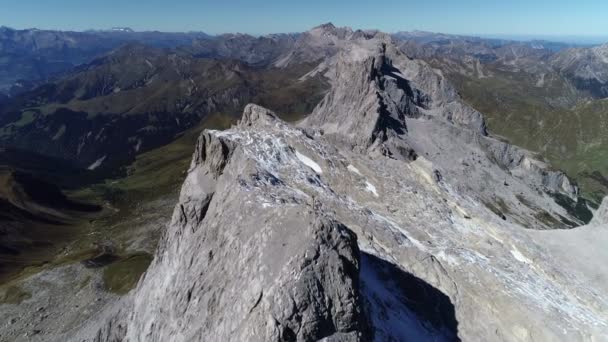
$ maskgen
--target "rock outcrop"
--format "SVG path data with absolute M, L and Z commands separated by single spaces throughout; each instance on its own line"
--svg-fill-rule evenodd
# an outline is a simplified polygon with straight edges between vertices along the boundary
M 389 35 L 376 31 L 353 31 L 349 29 L 336 30 L 326 28 L 321 37 L 333 37 L 331 46 L 341 48 L 328 50 L 329 57 L 324 60 L 310 74 L 324 73 L 332 82 L 332 89 L 308 120 L 313 125 L 322 125 L 334 132 L 336 116 L 349 116 L 351 120 L 366 120 L 371 122 L 358 123 L 367 129 L 367 134 L 372 129 L 375 115 L 370 118 L 365 117 L 372 111 L 377 112 L 380 119 L 380 128 L 396 124 L 392 120 L 403 124 L 403 116 L 418 117 L 422 115 L 439 117 L 449 122 L 477 131 L 483 135 L 487 135 L 485 122 L 481 114 L 463 103 L 454 89 L 441 73 L 419 60 L 413 60 L 404 55 L 395 45 Z M 310 51 L 310 45 L 319 46 L 319 40 L 313 40 L 311 35 L 301 46 L 294 48 L 306 51 Z M 348 129 L 352 123 L 349 121 L 345 134 L 356 134 Z M 374 93 L 378 99 L 373 99 Z M 323 26 L 316 29 L 322 30 Z
M 161 241 L 153 263 L 133 295 L 120 304 L 120 310 L 97 332 L 95 341 L 131 340 L 162 341 L 174 340 L 195 341 L 217 341 L 363 341 L 367 333 L 359 291 L 360 256 L 356 236 L 344 225 L 325 215 L 312 204 L 292 195 L 285 207 L 266 207 L 253 189 L 260 186 L 282 187 L 280 180 L 251 161 L 247 153 L 230 138 L 216 132 L 204 132 L 198 141 L 191 166 L 171 223 Z M 261 107 L 248 105 L 239 127 L 258 129 L 277 120 L 275 115 Z
M 501 141 L 490 139 L 484 139 L 482 143 L 490 158 L 516 176 L 522 179 L 534 182 L 541 185 L 547 190 L 552 192 L 565 194 L 576 201 L 578 194 L 578 186 L 574 185 L 564 172 L 557 170 L 551 169 L 549 165 L 536 159 L 531 152 L 525 150 Z
M 305 126 L 313 126 L 322 129 L 325 134 L 341 137 L 360 151 L 370 150 L 380 150 L 384 153 L 396 157 L 408 159 L 415 157 L 414 151 L 408 147 L 403 138 L 407 131 L 405 124 L 405 116 L 419 116 L 417 105 L 421 105 L 423 101 L 408 85 L 406 80 L 391 74 L 393 68 L 389 59 L 385 54 L 385 44 L 376 47 L 379 51 L 353 51 L 340 53 L 332 77 L 334 86 L 303 124 Z
M 495 165 L 524 180 L 531 186 L 555 193 L 563 193 L 576 201 L 579 190 L 563 172 L 551 169 L 548 165 L 535 159 L 532 153 L 488 136 L 484 119 L 480 113 L 463 103 L 455 90 L 441 73 L 421 61 L 410 59 L 397 49 L 389 36 L 379 32 L 354 32 L 337 34 L 335 29 L 327 29 L 323 37 L 333 37 L 339 41 L 336 45 L 343 46 L 341 50 L 319 65 L 331 82 L 332 88 L 310 116 L 305 119 L 301 126 L 321 129 L 325 135 L 337 137 L 336 141 L 345 141 L 356 150 L 380 153 L 395 158 L 407 160 L 415 159 L 417 155 L 426 153 L 435 145 L 434 154 L 453 148 L 453 143 L 443 136 L 467 136 L 463 142 L 487 155 Z M 421 118 L 428 122 L 416 132 L 411 132 L 407 122 Z M 438 136 L 438 140 L 425 142 L 422 147 L 418 135 L 436 136 L 440 130 L 450 130 Z M 440 157 L 437 164 L 446 162 L 446 158 Z M 466 157 L 462 150 L 455 153 Z M 455 167 L 446 165 L 450 170 Z

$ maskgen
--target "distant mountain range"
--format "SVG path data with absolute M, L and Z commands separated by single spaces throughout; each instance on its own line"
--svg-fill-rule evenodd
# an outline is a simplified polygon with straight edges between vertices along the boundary
M 235 117 L 244 105 L 253 100 L 264 103 L 294 117 L 307 113 L 320 98 L 323 88 L 321 77 L 315 77 L 300 81 L 301 77 L 313 68 L 309 65 L 299 64 L 283 70 L 279 73 L 273 70 L 255 68 L 237 60 L 200 58 L 177 51 L 165 50 L 132 43 L 78 68 L 59 79 L 18 95 L 0 105 L 0 143 L 78 162 L 80 166 L 95 169 L 101 166 L 114 166 L 130 161 L 136 154 L 167 143 L 174 139 L 175 135 L 195 125 L 210 114 L 221 113 L 229 117 Z
M 0 61 L 0 143 L 25 149 L 35 146 L 50 155 L 77 161 L 83 167 L 109 167 L 127 162 L 140 152 L 166 143 L 210 113 L 230 113 L 234 118 L 245 103 L 254 100 L 280 112 L 300 117 L 312 108 L 323 92 L 325 79 L 322 69 L 315 66 L 338 50 L 349 31 L 327 24 L 303 33 L 265 35 L 227 34 L 212 36 L 202 33 L 135 32 L 125 27 L 104 31 L 71 32 L 0 29 L 0 50 L 4 56 Z M 602 157 L 607 145 L 602 123 L 607 120 L 605 111 L 608 94 L 608 45 L 590 47 L 574 44 L 540 40 L 520 41 L 414 31 L 397 33 L 390 35 L 409 57 L 424 60 L 444 73 L 466 101 L 484 114 L 491 131 L 532 150 L 538 152 L 581 182 L 584 190 L 599 198 L 608 191 L 608 162 Z M 296 105 L 300 96 L 305 96 L 305 105 Z M 376 31 L 356 31 L 358 35 L 369 35 Z
M 0 93 L 13 95 L 21 91 L 29 89 L 63 73 L 78 65 L 86 63 L 124 44 L 136 42 L 154 47 L 165 48 L 181 47 L 201 56 L 239 59 L 251 64 L 259 63 L 277 56 L 296 42 L 299 33 L 287 34 L 274 34 L 257 37 L 245 34 L 226 34 L 214 36 L 201 32 L 168 33 L 155 31 L 137 32 L 128 27 L 117 27 L 107 30 L 91 30 L 82 32 L 29 29 L 18 30 L 6 27 L 0 27 L 0 71 Z M 452 40 L 456 39 L 481 42 L 490 46 L 501 46 L 514 43 L 514 40 L 462 36 L 416 31 L 411 32 L 398 32 L 392 36 L 398 39 L 414 41 L 418 43 L 436 42 L 447 39 Z M 588 46 L 589 44 L 564 43 L 545 40 L 533 40 L 522 44 L 533 47 L 541 46 L 555 52 L 566 48 Z
M 126 43 L 137 42 L 156 47 L 175 47 L 181 45 L 189 44 L 196 39 L 210 37 L 203 33 L 173 33 L 151 32 L 134 32 L 130 30 L 121 30 L 74 32 L 31 29 L 17 30 L 5 27 L 0 27 L 0 85 L 0 91 L 8 94 L 19 92 L 21 88 L 32 88 L 28 84 L 42 84 L 51 77 L 59 75 L 70 70 L 76 66 L 90 61 Z

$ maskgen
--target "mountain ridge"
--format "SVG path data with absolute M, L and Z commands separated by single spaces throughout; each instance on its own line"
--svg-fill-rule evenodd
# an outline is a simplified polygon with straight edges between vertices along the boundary
M 378 102 L 398 98 L 398 89 L 407 97 L 416 95 L 402 83 L 380 87 L 387 48 L 381 38 L 370 36 L 364 44 L 355 37 L 348 38 L 326 72 L 352 77 L 354 92 L 346 92 L 344 82 L 334 82 L 327 96 L 337 99 L 347 110 L 326 112 L 322 101 L 309 119 L 290 126 L 269 110 L 253 104 L 246 105 L 241 121 L 226 131 L 205 130 L 201 133 L 174 212 L 151 267 L 133 292 L 108 306 L 99 319 L 89 320 L 70 340 L 89 338 L 99 341 L 122 340 L 145 336 L 156 342 L 175 335 L 188 339 L 312 340 L 351 341 L 372 340 L 398 340 L 413 336 L 431 340 L 485 340 L 497 337 L 512 341 L 527 335 L 543 339 L 594 339 L 608 330 L 603 312 L 606 303 L 597 301 L 598 282 L 582 286 L 570 273 L 576 269 L 562 269 L 543 247 L 538 229 L 555 228 L 559 221 L 577 220 L 551 198 L 552 191 L 575 195 L 573 187 L 544 179 L 551 171 L 517 148 L 486 135 L 479 130 L 441 115 L 407 116 L 400 106 L 387 105 L 383 113 Z M 398 158 L 369 149 L 379 118 L 390 114 L 402 130 L 394 138 L 406 141 L 419 157 Z M 313 227 L 334 226 L 331 230 L 342 237 L 330 247 L 314 244 L 310 253 L 302 251 L 310 242 L 296 242 Z M 426 74 L 426 68 L 411 68 L 411 60 L 395 51 L 392 63 L 402 75 Z M 332 265 L 349 272 L 331 283 L 343 290 L 335 292 L 326 282 Z M 343 250 L 355 234 L 359 251 L 339 259 L 332 256 Z M 422 301 L 422 292 L 443 310 L 416 308 L 410 303 Z M 384 267 L 395 271 L 404 282 L 396 284 L 376 272 Z M 348 307 L 343 320 L 326 325 L 327 316 Z M 324 129 L 325 122 L 345 122 L 345 132 Z M 445 105 L 442 92 L 428 93 L 420 89 L 431 100 Z M 311 217 L 324 217 L 335 224 L 315 224 Z M 426 89 L 437 89 L 438 76 L 425 84 Z M 322 269 L 309 276 L 308 265 L 319 265 Z M 300 325 L 312 313 L 313 320 L 308 329 Z M 372 104 L 350 110 L 347 103 L 358 103 Z M 313 235 L 323 239 L 328 231 L 317 230 Z M 346 268 L 339 263 L 359 259 Z M 400 292 L 419 286 L 417 291 Z
M 281 71 L 280 75 L 275 71 L 255 68 L 237 60 L 220 60 L 193 57 L 178 51 L 160 49 L 138 44 L 130 44 L 78 68 L 71 74 L 55 82 L 44 85 L 8 100 L 0 105 L 0 140 L 4 144 L 25 149 L 34 149 L 33 145 L 44 142 L 43 151 L 49 155 L 75 161 L 83 167 L 89 167 L 99 160 L 113 167 L 131 159 L 136 154 L 171 141 L 179 133 L 194 126 L 208 115 L 221 112 L 230 117 L 239 112 L 246 101 L 256 99 L 261 102 L 271 101 L 294 117 L 302 114 L 324 88 L 323 80 L 317 77 L 302 81 L 297 79 L 309 70 L 307 65 L 296 65 Z
M 418 340 L 593 340 L 606 336 L 606 280 L 604 204 L 590 225 L 580 227 L 590 219 L 590 209 L 580 199 L 577 185 L 537 155 L 498 138 L 486 125 L 485 117 L 465 101 L 446 73 L 431 62 L 411 58 L 396 45 L 401 43 L 385 33 L 321 25 L 279 49 L 280 53 L 260 54 L 255 66 L 239 61 L 207 60 L 234 71 L 233 81 L 247 72 L 277 75 L 294 70 L 291 79 L 297 86 L 316 78 L 326 82 L 305 120 L 284 121 L 292 116 L 242 98 L 240 120 L 227 130 L 204 129 L 198 136 L 178 198 L 160 205 L 165 209 L 175 203 L 169 223 L 158 216 L 153 224 L 136 217 L 137 223 L 128 219 L 123 230 L 111 230 L 112 235 L 135 235 L 117 242 L 141 248 L 151 229 L 162 231 L 152 262 L 133 290 L 120 297 L 101 292 L 121 262 L 103 268 L 103 278 L 81 264 L 62 267 L 61 272 L 80 282 L 84 274 L 93 274 L 69 301 L 60 295 L 49 298 L 35 291 L 35 282 L 50 276 L 46 271 L 22 284 L 32 295 L 22 302 L 23 317 L 38 317 L 37 303 L 44 299 L 46 318 L 36 326 L 37 331 L 23 338 L 20 328 L 31 329 L 17 319 L 2 335 L 18 339 L 83 341 L 164 340 L 355 341 Z M 183 74 L 177 65 L 193 63 L 187 53 L 178 50 L 158 58 L 168 60 L 168 72 Z M 527 64 L 517 49 L 504 51 L 512 69 Z M 9 305 L 0 314 L 8 320 L 20 312 Z M 93 89 L 114 96 L 115 83 Z M 282 100 L 281 95 L 265 97 L 270 105 Z M 246 83 L 245 89 L 259 89 L 256 84 Z M 221 73 L 217 83 L 227 82 Z M 87 302 L 81 309 L 72 304 Z M 144 71 L 150 66 L 140 59 Z M 158 179 L 148 180 L 156 187 Z

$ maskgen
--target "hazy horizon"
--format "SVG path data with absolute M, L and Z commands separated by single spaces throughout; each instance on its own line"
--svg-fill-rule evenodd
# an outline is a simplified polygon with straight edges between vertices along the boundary
M 451 34 L 485 36 L 568 37 L 585 37 L 589 38 L 608 37 L 608 23 L 603 16 L 608 10 L 608 2 L 584 0 L 575 3 L 564 0 L 546 1 L 542 0 L 530 1 L 516 0 L 505 3 L 491 3 L 479 0 L 468 0 L 456 2 L 445 0 L 431 0 L 424 2 L 387 0 L 380 5 L 370 2 L 336 0 L 332 1 L 310 0 L 304 3 L 287 3 L 276 0 L 262 1 L 251 1 L 237 0 L 229 3 L 221 2 L 186 0 L 174 0 L 169 7 L 161 0 L 123 2 L 116 0 L 108 0 L 102 3 L 93 3 L 75 0 L 59 0 L 51 2 L 39 0 L 22 0 L 18 2 L 0 0 L 3 9 L 0 15 L 0 25 L 17 28 L 37 27 L 41 29 L 83 31 L 91 29 L 108 29 L 114 27 L 129 27 L 137 31 L 183 32 L 198 31 L 214 35 L 224 33 L 239 32 L 257 35 L 285 32 L 301 32 L 324 22 L 332 22 L 337 26 L 347 26 L 355 28 L 376 29 L 387 32 L 408 31 L 416 30 Z
M 518 41 L 528 41 L 539 40 L 565 43 L 582 44 L 603 44 L 608 42 L 608 35 L 570 35 L 520 34 L 498 33 L 494 34 L 474 33 L 459 33 L 422 30 L 414 28 L 409 30 L 386 31 L 387 33 L 410 32 L 420 32 L 460 36 L 475 37 L 490 39 L 500 39 Z M 127 28 L 131 29 L 135 32 L 151 32 L 174 33 L 202 33 L 213 36 L 225 34 L 247 34 L 253 36 L 261 36 L 286 33 L 298 33 L 303 32 L 326 23 L 320 23 L 301 31 L 292 31 L 272 32 L 260 34 L 233 31 L 214 33 L 204 29 L 183 31 L 170 31 L 154 29 L 147 29 L 141 30 L 135 29 L 127 25 L 118 25 L 110 27 L 93 27 L 85 29 L 68 29 L 41 27 L 31 26 L 33 27 L 16 27 L 0 23 L 0 27 L 4 27 L 15 30 L 30 30 L 53 31 L 76 32 L 99 31 L 111 31 L 115 29 Z M 376 28 L 365 28 L 351 27 L 354 30 L 379 30 Z M 340 25 L 330 22 L 337 27 L 350 27 L 346 25 Z

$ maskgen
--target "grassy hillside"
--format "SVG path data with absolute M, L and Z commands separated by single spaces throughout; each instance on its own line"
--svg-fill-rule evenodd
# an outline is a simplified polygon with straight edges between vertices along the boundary
M 79 202 L 65 196 L 58 187 L 29 174 L 9 168 L 5 165 L 0 168 L 0 283 L 26 267 L 33 265 L 49 263 L 68 246 L 71 241 L 79 236 L 81 228 L 87 219 L 96 216 L 101 208 L 95 205 Z
M 208 116 L 220 112 L 239 116 L 247 102 L 255 102 L 280 112 L 298 116 L 309 113 L 328 87 L 322 76 L 299 80 L 315 66 L 305 63 L 281 69 L 254 67 L 238 61 L 198 58 L 174 51 L 157 49 L 134 44 L 122 48 L 109 55 L 81 67 L 65 77 L 22 94 L 0 104 L 0 144 L 72 161 L 83 168 L 92 167 L 109 170 L 132 162 L 136 155 L 171 142 L 176 134 L 193 127 Z
M 80 68 L 66 77 L 18 96 L 0 105 L 0 145 L 11 146 L 0 150 L 0 162 L 41 177 L 51 183 L 59 185 L 71 200 L 86 203 L 95 203 L 103 208 L 98 213 L 70 213 L 69 218 L 52 223 L 26 220 L 22 215 L 10 218 L 36 248 L 23 248 L 11 255 L 0 253 L 0 260 L 6 268 L 0 270 L 0 282 L 13 282 L 44 269 L 68 263 L 80 262 L 88 268 L 100 268 L 108 290 L 120 293 L 128 291 L 147 267 L 161 232 L 170 218 L 198 136 L 203 128 L 224 129 L 240 117 L 244 106 L 252 101 L 281 113 L 286 120 L 298 120 L 311 111 L 324 95 L 328 85 L 321 76 L 300 82 L 299 78 L 315 66 L 305 64 L 295 65 L 282 70 L 249 66 L 238 61 L 205 59 L 132 44 Z M 95 165 L 99 159 L 102 166 L 92 171 L 85 169 L 90 165 Z M 6 232 L 5 236 L 15 236 L 15 229 Z
M 493 70 L 492 76 L 480 78 L 453 73 L 449 76 L 468 103 L 486 115 L 491 133 L 502 136 L 516 144 L 531 150 L 539 152 L 556 167 L 565 171 L 579 183 L 584 195 L 598 201 L 608 193 L 608 118 L 608 100 L 592 100 L 579 103 L 580 98 L 576 91 L 566 81 L 556 74 L 543 75 L 543 82 L 539 84 L 538 77 L 531 74 Z
M 138 155 L 133 163 L 128 166 L 126 177 L 112 178 L 66 191 L 66 195 L 72 200 L 84 203 L 96 203 L 104 208 L 101 212 L 76 215 L 58 224 L 50 224 L 43 222 L 28 222 L 27 229 L 32 235 L 44 238 L 46 243 L 36 250 L 25 250 L 17 255 L 5 255 L 0 253 L 0 260 L 6 268 L 0 269 L 0 287 L 13 291 L 19 279 L 48 268 L 81 261 L 88 267 L 100 268 L 107 290 L 123 295 L 134 286 L 142 273 L 146 270 L 162 229 L 170 218 L 194 150 L 196 140 L 204 128 L 226 129 L 240 117 L 240 113 L 215 113 L 210 115 L 198 125 L 182 133 L 169 144 Z M 298 111 L 282 115 L 285 120 L 294 120 L 302 116 Z M 5 297 L 8 302 L 28 297 L 21 293 Z M 22 162 L 22 166 L 37 169 L 33 161 Z M 22 218 L 16 217 L 20 222 L 24 222 Z

